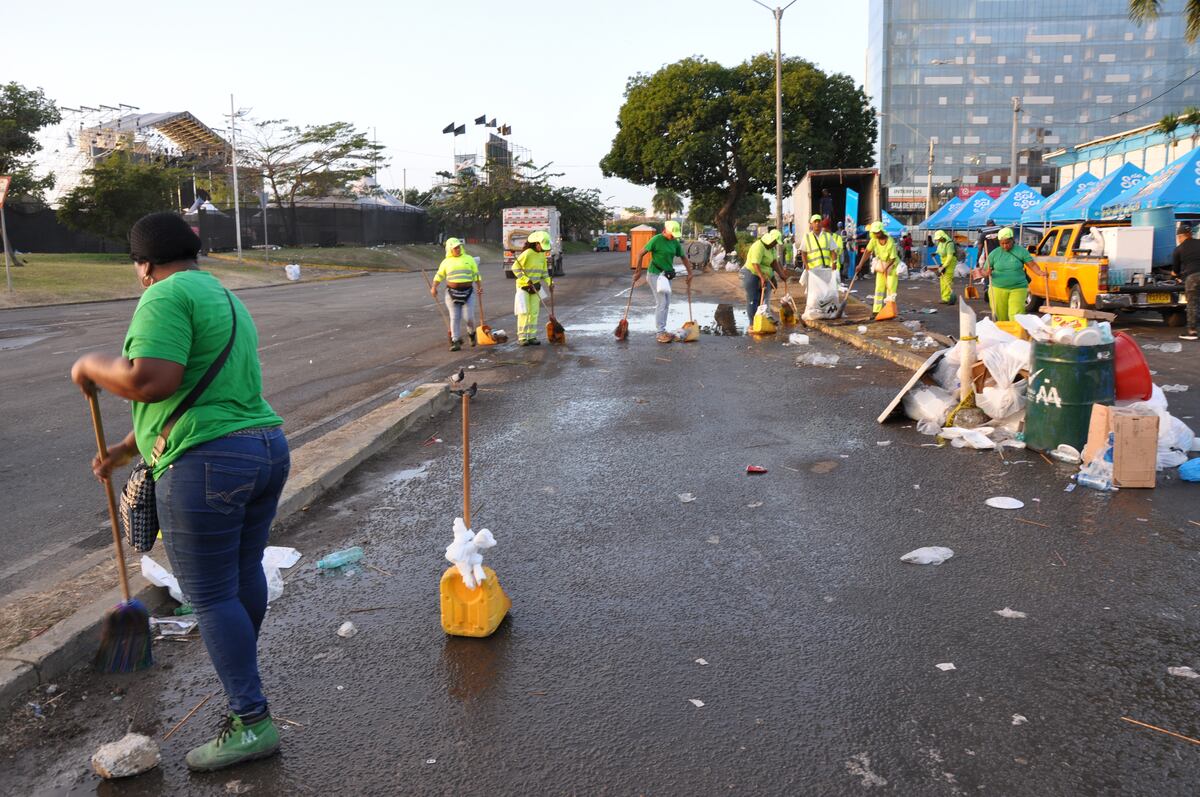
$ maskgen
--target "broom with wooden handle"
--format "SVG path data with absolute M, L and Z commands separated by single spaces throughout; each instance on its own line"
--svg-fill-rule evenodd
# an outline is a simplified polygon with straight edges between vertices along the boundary
M 631 285 L 627 302 L 624 314 L 614 331 L 614 335 L 618 341 L 623 341 L 627 339 L 628 335 L 628 316 L 631 306 L 634 287 Z M 636 271 L 634 278 L 636 281 L 637 275 Z
M 108 673 L 129 672 L 144 669 L 152 665 L 152 638 L 148 611 L 141 602 L 131 597 L 114 492 L 110 477 L 102 480 L 105 489 L 112 532 L 114 552 L 123 601 L 106 615 L 102 624 L 100 645 L 94 662 L 97 669 Z M 107 447 L 101 419 L 97 391 L 94 387 L 87 393 L 99 456 L 103 460 L 107 455 Z

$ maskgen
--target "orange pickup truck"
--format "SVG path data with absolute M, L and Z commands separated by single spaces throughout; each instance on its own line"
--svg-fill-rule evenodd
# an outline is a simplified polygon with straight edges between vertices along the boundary
M 1104 233 L 1106 229 L 1129 226 L 1119 222 L 1078 222 L 1058 225 L 1048 229 L 1031 253 L 1048 278 L 1039 277 L 1028 267 L 1030 308 L 1036 308 L 1046 297 L 1048 287 L 1050 301 L 1079 309 L 1095 309 L 1113 311 L 1153 311 L 1161 313 L 1169 326 L 1179 326 L 1185 323 L 1186 300 L 1182 281 L 1163 273 L 1155 273 L 1151 267 L 1152 232 L 1136 238 L 1133 230 L 1119 234 L 1126 238 L 1121 258 L 1140 264 L 1130 268 L 1110 269 L 1110 257 L 1105 251 L 1104 238 L 1112 239 L 1113 233 Z M 1130 259 L 1130 243 L 1134 250 Z

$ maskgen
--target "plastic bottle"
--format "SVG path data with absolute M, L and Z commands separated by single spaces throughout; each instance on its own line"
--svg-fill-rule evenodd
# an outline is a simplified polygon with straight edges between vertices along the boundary
M 358 561 L 363 558 L 363 551 L 360 547 L 356 546 L 350 548 L 334 552 L 326 556 L 317 562 L 317 567 L 324 570 L 335 569 Z

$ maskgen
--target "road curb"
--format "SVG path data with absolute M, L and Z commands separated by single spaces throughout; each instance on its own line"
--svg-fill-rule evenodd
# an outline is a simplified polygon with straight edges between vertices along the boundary
M 810 320 L 804 322 L 806 326 L 908 370 L 914 371 L 920 368 L 928 358 L 930 351 L 917 352 L 888 339 L 889 334 L 895 337 L 906 337 L 912 333 L 897 322 L 871 322 L 865 304 L 851 298 L 846 310 L 847 317 L 853 316 L 862 320 L 849 321 Z M 943 346 L 949 347 L 954 345 L 954 341 L 943 335 L 933 332 L 924 332 Z M 858 325 L 867 324 L 867 333 L 858 332 Z
M 412 392 L 301 446 L 292 452 L 292 471 L 279 503 L 277 522 L 307 507 L 359 465 L 392 443 L 414 426 L 456 406 L 447 385 L 432 383 L 419 386 Z M 0 654 L 0 717 L 6 716 L 9 706 L 17 697 L 36 686 L 51 683 L 94 652 L 98 643 L 99 628 L 107 612 L 120 601 L 120 589 L 114 588 L 57 623 L 42 635 Z M 131 593 L 151 609 L 163 603 L 165 590 L 151 585 L 134 568 L 130 575 Z

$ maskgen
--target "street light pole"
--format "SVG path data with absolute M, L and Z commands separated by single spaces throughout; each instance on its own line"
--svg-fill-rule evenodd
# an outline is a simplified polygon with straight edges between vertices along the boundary
M 233 184 L 236 242 L 238 263 L 242 263 L 243 259 L 240 220 L 240 211 L 237 164 L 236 129 L 236 114 L 233 93 L 230 98 L 231 106 L 231 161 L 233 176 Z
M 1018 166 L 1017 162 L 1018 142 L 1018 122 L 1021 109 L 1020 97 L 1013 96 L 1012 101 L 1013 114 L 1011 140 L 1010 167 L 1011 168 L 1009 189 L 1016 187 Z
M 782 88 L 781 37 L 781 22 L 783 14 L 797 0 L 792 0 L 786 6 L 771 8 L 758 0 L 753 0 L 758 4 L 773 13 L 776 25 L 775 69 L 776 85 L 775 109 L 776 145 L 776 201 L 775 228 L 782 231 L 782 193 L 783 171 L 782 128 Z
M 931 214 L 932 195 L 934 159 L 934 139 L 930 136 L 929 143 L 926 203 L 925 210 L 925 219 L 927 222 Z

